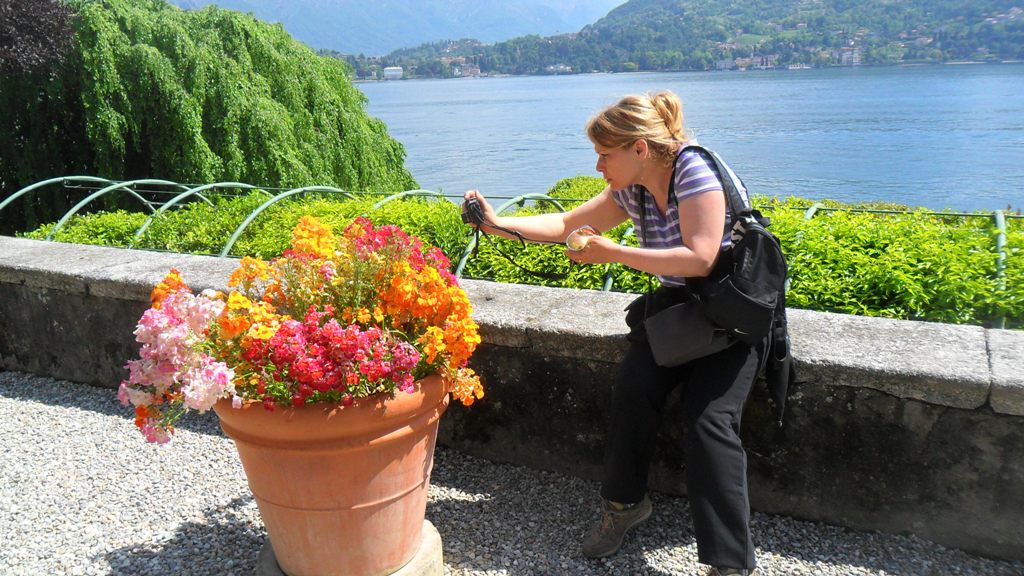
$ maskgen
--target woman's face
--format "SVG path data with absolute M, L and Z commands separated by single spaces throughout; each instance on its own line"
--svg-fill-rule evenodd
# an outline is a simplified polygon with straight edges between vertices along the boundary
M 641 155 L 637 153 L 636 145 L 628 145 L 624 147 L 608 148 L 596 143 L 594 149 L 598 156 L 596 170 L 600 172 L 612 190 L 619 190 L 636 183 L 639 179 L 642 170 Z

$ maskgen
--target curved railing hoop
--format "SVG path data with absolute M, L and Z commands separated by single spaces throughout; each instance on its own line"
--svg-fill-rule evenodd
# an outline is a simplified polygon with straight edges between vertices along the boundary
M 135 242 L 139 240 L 154 220 L 160 216 L 166 211 L 180 202 L 193 195 L 197 195 L 208 204 L 212 206 L 214 204 L 199 192 L 213 188 L 233 188 L 252 189 L 263 192 L 269 195 L 270 193 L 256 186 L 247 183 L 231 182 L 218 182 L 188 189 L 162 205 L 160 208 L 150 215 L 140 228 L 134 234 L 131 246 L 134 246 Z
M 139 179 L 116 183 L 101 189 L 85 198 L 69 210 L 57 223 L 44 239 L 50 241 L 58 231 L 63 227 L 66 222 L 85 206 L 94 200 L 108 193 L 124 190 L 137 199 L 147 208 L 153 213 L 155 210 L 151 203 L 134 191 L 129 187 L 139 184 L 153 184 L 160 185 L 175 186 L 187 189 L 187 186 L 170 181 L 157 179 Z
M 288 190 L 272 197 L 257 208 L 237 227 L 231 236 L 219 255 L 221 257 L 227 257 L 231 249 L 237 240 L 251 222 L 265 210 L 278 202 L 292 196 L 309 192 L 330 192 L 339 193 L 348 198 L 354 200 L 358 198 L 350 192 L 336 188 L 327 186 L 309 186 Z
M 42 187 L 59 182 L 74 181 L 94 182 L 108 184 L 114 181 L 108 179 L 89 176 L 63 176 L 42 181 L 31 185 L 21 189 L 9 196 L 0 203 L 0 212 L 19 197 Z
M 605 265 L 605 270 L 603 286 L 603 291 L 611 291 L 614 282 L 613 271 L 613 263 L 609 263 Z M 620 245 L 624 245 L 627 243 L 629 238 L 635 234 L 635 229 L 631 223 L 625 232 L 619 242 Z
M 528 193 L 511 199 L 502 204 L 496 209 L 496 213 L 500 214 L 509 208 L 517 204 L 521 204 L 528 200 L 536 200 L 553 204 L 562 212 L 566 211 L 562 204 L 557 200 L 541 193 Z
M 825 207 L 823 203 L 819 202 L 814 204 L 804 212 L 804 220 L 809 220 L 814 217 L 818 210 Z
M 528 200 L 536 200 L 550 203 L 555 205 L 559 211 L 565 212 L 565 210 L 561 203 L 557 200 L 550 197 L 545 194 L 537 193 L 530 193 L 512 198 L 504 203 L 496 210 L 496 214 L 501 214 L 510 207 Z M 460 259 L 455 271 L 455 276 L 460 278 L 471 254 L 475 249 L 477 245 L 477 236 L 473 235 L 470 240 Z
M 424 189 L 415 189 L 394 194 L 383 199 L 373 205 L 371 210 L 375 210 L 393 201 L 411 196 L 426 196 L 444 199 L 446 198 L 442 193 L 437 191 Z
M 1006 282 L 1005 273 L 1007 254 L 1006 246 L 1007 240 L 1007 229 L 1005 213 L 1001 210 L 997 210 L 993 215 L 994 222 L 997 231 L 996 238 L 997 264 L 996 262 L 996 287 L 1000 292 L 1004 292 L 1006 288 Z M 1006 320 L 1005 310 L 995 321 L 995 327 L 1001 329 L 1005 328 Z

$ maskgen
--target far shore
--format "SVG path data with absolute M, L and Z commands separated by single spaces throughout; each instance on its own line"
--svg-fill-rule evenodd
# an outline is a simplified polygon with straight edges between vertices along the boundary
M 715 70 L 642 70 L 624 72 L 604 71 L 576 72 L 545 74 L 487 74 L 445 77 L 441 76 L 415 77 L 405 77 L 398 79 L 355 78 L 350 81 L 354 83 L 381 83 L 399 81 L 481 79 L 517 77 L 569 76 L 611 74 L 653 74 L 657 73 L 746 72 L 775 71 L 800 72 L 807 70 L 818 70 L 896 67 L 905 68 L 931 66 L 995 65 L 1018 65 L 1024 63 L 1024 60 L 1002 60 L 998 61 L 953 61 L 943 62 L 925 61 L 919 62 L 909 61 L 890 64 L 875 64 L 852 66 L 831 66 L 791 68 L 787 66 L 741 69 Z

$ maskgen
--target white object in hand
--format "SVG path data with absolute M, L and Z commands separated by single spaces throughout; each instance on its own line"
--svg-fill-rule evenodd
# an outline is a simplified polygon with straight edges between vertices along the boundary
M 574 251 L 578 251 L 582 250 L 586 247 L 590 237 L 596 235 L 597 233 L 595 229 L 588 225 L 577 229 L 571 232 L 566 239 L 566 245 L 569 250 Z

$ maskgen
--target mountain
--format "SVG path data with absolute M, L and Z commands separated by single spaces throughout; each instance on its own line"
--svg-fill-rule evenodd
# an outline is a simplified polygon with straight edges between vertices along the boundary
M 172 4 L 187 9 L 197 9 L 212 3 L 227 9 L 251 13 L 262 20 L 281 23 L 292 36 L 316 49 L 327 49 L 347 54 L 382 55 L 397 49 L 416 46 L 428 42 L 469 37 L 489 43 L 524 35 L 550 35 L 577 31 L 603 16 L 624 0 L 421 0 L 417 2 L 394 0 L 379 0 L 373 3 L 362 0 L 171 0 Z
M 663 70 L 703 70 L 719 68 L 757 68 L 823 66 L 919 62 L 1024 60 L 1024 0 L 746 0 L 631 0 L 577 33 L 544 37 L 526 36 L 488 45 L 466 41 L 445 44 L 437 43 L 395 52 L 374 62 L 351 62 L 358 74 L 375 66 L 401 65 L 409 76 L 454 75 L 453 57 L 460 70 L 468 69 L 485 73 L 533 74 L 602 71 Z
M 751 59 L 750 66 L 773 66 L 798 63 L 812 65 L 889 64 L 906 61 L 989 60 L 1024 59 L 1024 0 L 755 0 L 739 3 L 729 0 L 632 0 L 581 31 L 578 42 L 594 46 L 609 43 L 639 69 L 712 68 L 726 60 Z

